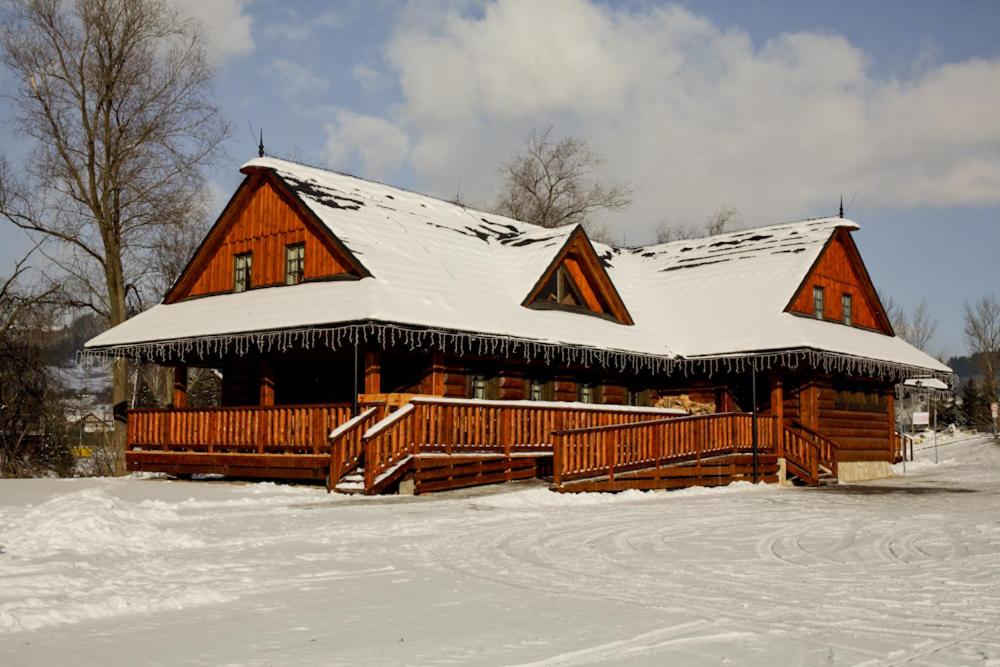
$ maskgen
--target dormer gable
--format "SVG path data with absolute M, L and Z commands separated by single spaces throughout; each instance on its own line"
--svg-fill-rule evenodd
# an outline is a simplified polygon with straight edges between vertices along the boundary
M 785 308 L 787 312 L 866 329 L 893 336 L 894 331 L 848 228 L 840 227 L 833 232 Z
M 285 285 L 289 283 L 336 279 L 356 279 L 370 276 L 369 272 L 330 230 L 270 168 L 248 167 L 241 170 L 247 175 L 181 274 L 164 297 L 164 303 L 173 303 L 187 299 L 262 287 Z
M 582 227 L 578 227 L 570 234 L 562 248 L 554 257 L 522 303 L 526 307 L 540 309 L 562 309 L 600 316 L 627 325 L 633 325 L 633 320 Z

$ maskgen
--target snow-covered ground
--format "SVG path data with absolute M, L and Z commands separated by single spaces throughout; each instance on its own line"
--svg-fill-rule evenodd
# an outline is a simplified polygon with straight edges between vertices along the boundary
M 944 444 L 934 466 L 932 450 L 918 445 L 918 463 L 894 481 L 823 489 L 791 489 L 742 485 L 724 489 L 642 494 L 559 496 L 532 484 L 415 498 L 351 498 L 308 487 L 137 479 L 0 481 L 0 665 L 271 664 L 780 664 L 1000 664 L 1000 446 L 981 436 Z

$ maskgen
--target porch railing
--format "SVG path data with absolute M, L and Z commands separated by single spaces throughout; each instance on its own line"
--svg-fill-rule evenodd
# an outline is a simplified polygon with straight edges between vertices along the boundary
M 664 418 L 676 412 L 663 409 L 548 402 L 503 401 L 417 397 L 401 409 L 373 426 L 364 436 L 365 493 L 377 493 L 385 481 L 408 457 L 429 453 L 460 454 L 485 453 L 500 453 L 508 455 L 552 452 L 554 431 L 582 427 L 638 422 Z
M 634 423 L 567 429 L 554 432 L 553 482 L 557 486 L 567 481 L 606 476 L 613 480 L 615 473 L 654 467 L 689 460 L 699 461 L 704 457 L 750 451 L 752 444 L 753 419 L 750 413 L 720 413 L 700 416 L 687 416 Z M 777 452 L 779 421 L 776 417 L 758 416 L 758 451 Z
M 326 404 L 322 405 L 296 405 L 169 409 L 138 409 L 129 411 L 127 434 L 128 450 L 183 451 L 214 453 L 296 454 L 326 455 L 329 451 L 329 436 L 332 429 L 350 419 L 351 404 Z

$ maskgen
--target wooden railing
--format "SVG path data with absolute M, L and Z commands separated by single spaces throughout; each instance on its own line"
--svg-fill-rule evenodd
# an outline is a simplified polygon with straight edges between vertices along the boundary
M 366 493 L 376 493 L 388 475 L 410 456 L 429 453 L 461 454 L 482 453 L 501 453 L 506 454 L 552 452 L 553 431 L 583 427 L 637 422 L 663 418 L 674 413 L 663 409 L 620 406 L 593 406 L 571 403 L 512 401 L 495 401 L 418 397 L 371 428 L 364 436 L 365 448 L 364 460 Z
M 708 415 L 680 417 L 627 424 L 619 424 L 559 430 L 554 433 L 553 473 L 555 486 L 571 480 L 603 476 L 613 479 L 615 473 L 689 460 L 700 460 L 704 457 L 749 451 L 753 443 L 753 416 L 748 413 L 721 413 Z M 776 451 L 779 419 L 768 416 L 758 416 L 758 451 Z
M 807 484 L 815 485 L 819 483 L 819 462 L 820 458 L 817 444 L 803 432 L 786 425 L 783 429 L 783 449 L 787 472 L 793 474 Z
M 827 437 L 815 430 L 797 421 L 791 421 L 789 425 L 791 428 L 801 433 L 805 439 L 810 440 L 815 446 L 818 457 L 818 465 L 825 467 L 835 478 L 838 473 L 839 445 Z
M 325 455 L 328 451 L 329 434 L 333 428 L 349 419 L 352 406 L 348 404 L 329 404 L 325 405 L 310 405 L 227 407 L 204 409 L 135 409 L 128 412 L 127 445 L 129 450 L 189 451 L 211 453 L 304 454 Z
M 340 479 L 358 468 L 364 450 L 363 437 L 367 429 L 384 414 L 382 407 L 370 407 L 351 419 L 335 428 L 329 435 L 330 459 L 329 472 L 327 478 L 327 492 L 331 491 Z

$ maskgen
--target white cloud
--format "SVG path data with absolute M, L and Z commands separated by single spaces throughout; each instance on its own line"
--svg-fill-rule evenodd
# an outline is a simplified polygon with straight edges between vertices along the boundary
M 168 0 L 171 4 L 184 14 L 199 22 L 203 26 L 210 58 L 219 65 L 231 59 L 253 53 L 255 46 L 252 31 L 253 19 L 246 10 L 250 0 Z
M 809 214 L 833 213 L 840 193 L 859 191 L 861 200 L 870 205 L 1000 204 L 1000 60 L 974 60 L 934 67 L 922 62 L 906 80 L 879 80 L 869 72 L 866 54 L 839 35 L 805 32 L 785 34 L 756 46 L 743 31 L 720 29 L 704 18 L 678 7 L 613 10 L 581 0 L 551 0 L 542 4 L 503 0 L 466 14 L 447 6 L 404 11 L 386 48 L 386 60 L 398 79 L 404 100 L 393 117 L 395 133 L 410 135 L 410 164 L 424 188 L 445 193 L 461 174 L 463 189 L 482 202 L 491 199 L 498 164 L 518 148 L 523 131 L 554 124 L 557 132 L 585 136 L 606 159 L 608 172 L 636 187 L 635 205 L 617 219 L 636 241 L 659 220 L 700 220 L 724 203 L 738 207 L 749 224 L 762 224 Z
M 343 22 L 341 15 L 337 12 L 331 10 L 312 17 L 303 18 L 295 8 L 285 8 L 285 15 L 288 20 L 271 22 L 262 27 L 262 32 L 267 38 L 274 41 L 295 44 L 301 43 L 311 36 L 314 32 L 339 28 Z
M 393 124 L 383 118 L 359 114 L 344 110 L 337 110 L 334 115 L 334 119 L 323 126 L 327 136 L 326 147 L 326 158 L 335 169 L 350 170 L 356 162 L 360 162 L 361 173 L 372 178 L 384 178 L 402 166 L 407 159 L 409 151 L 409 142 L 407 136 Z
M 383 71 L 364 63 L 358 63 L 352 69 L 352 76 L 359 84 L 364 92 L 368 95 L 373 95 L 381 93 L 388 89 L 391 84 L 391 78 Z
M 312 73 L 308 68 L 299 63 L 283 59 L 277 59 L 268 64 L 265 71 L 276 83 L 285 95 L 290 97 L 296 95 L 314 93 L 329 88 L 329 81 Z

